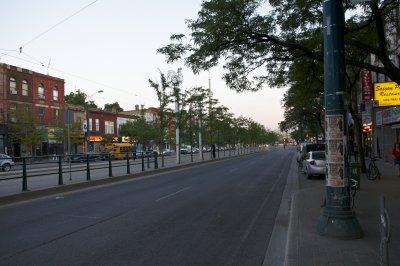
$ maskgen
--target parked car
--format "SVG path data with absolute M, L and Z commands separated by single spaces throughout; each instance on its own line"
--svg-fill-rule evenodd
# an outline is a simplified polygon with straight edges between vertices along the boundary
M 13 167 L 15 163 L 14 162 L 10 156 L 6 154 L 0 154 L 0 164 L 2 171 L 10 171 L 12 167 Z
M 158 152 L 156 151 L 150 150 L 146 150 L 148 151 L 140 151 L 136 152 L 136 157 L 142 157 L 142 155 L 143 153 L 144 157 L 155 157 L 157 155 L 158 157 Z
M 307 178 L 311 178 L 314 175 L 325 175 L 326 167 L 326 158 L 325 151 L 312 151 L 307 153 L 304 160 L 303 161 L 303 173 L 305 173 L 307 177 Z
M 85 153 L 71 154 L 70 157 L 70 162 L 86 162 L 88 158 L 89 161 L 95 161 L 98 159 L 100 159 L 100 154 L 92 152 L 83 152 Z
M 172 155 L 172 151 L 168 149 L 167 149 L 163 151 L 163 155 L 165 156 L 169 156 Z
M 187 148 L 181 148 L 180 150 L 180 154 L 188 154 L 189 152 Z
M 192 147 L 192 153 L 199 153 L 200 152 L 199 148 L 194 147 L 193 149 Z
M 305 159 L 305 156 L 308 152 L 313 151 L 325 151 L 325 144 L 317 143 L 300 143 L 297 149 L 297 162 L 300 163 Z
M 146 152 L 145 150 L 145 157 L 153 157 L 158 156 L 158 152 L 156 151 L 151 150 L 147 150 Z

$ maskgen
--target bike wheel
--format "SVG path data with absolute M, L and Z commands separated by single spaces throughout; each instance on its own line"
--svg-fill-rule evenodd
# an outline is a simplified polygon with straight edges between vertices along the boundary
M 377 179 L 380 173 L 379 172 L 379 168 L 378 170 L 377 166 L 370 164 L 367 170 L 367 177 L 369 180 L 373 180 Z

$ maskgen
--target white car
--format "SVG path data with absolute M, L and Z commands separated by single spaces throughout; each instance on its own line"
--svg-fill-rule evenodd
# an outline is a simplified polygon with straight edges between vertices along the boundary
M 0 154 L 0 164 L 2 171 L 10 171 L 12 167 L 15 164 L 11 157 L 5 154 Z
M 306 154 L 302 166 L 303 173 L 305 173 L 308 179 L 315 175 L 325 175 L 326 167 L 326 160 L 325 151 L 311 151 Z

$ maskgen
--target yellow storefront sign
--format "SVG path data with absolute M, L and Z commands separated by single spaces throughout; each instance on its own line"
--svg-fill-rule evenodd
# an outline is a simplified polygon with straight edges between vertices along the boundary
M 103 141 L 103 137 L 101 136 L 90 136 L 90 141 L 93 142 L 99 142 Z
M 400 105 L 400 86 L 395 82 L 384 82 L 382 83 L 375 83 L 374 86 L 374 99 L 377 103 L 379 107 L 386 106 L 393 106 Z

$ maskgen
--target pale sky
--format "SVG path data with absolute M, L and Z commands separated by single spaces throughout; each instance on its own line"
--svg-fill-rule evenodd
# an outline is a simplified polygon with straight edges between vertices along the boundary
M 172 34 L 189 33 L 184 19 L 195 19 L 200 8 L 201 0 L 67 0 L 42 0 L 38 1 L 26 0 L 0 0 L 1 7 L 0 26 L 0 62 L 51 75 L 65 80 L 65 95 L 79 89 L 92 97 L 98 106 L 104 107 L 104 104 L 118 102 L 124 110 L 131 110 L 137 104 L 147 107 L 158 107 L 157 99 L 154 89 L 149 87 L 148 78 L 159 81 L 159 70 L 164 73 L 183 67 L 183 90 L 201 86 L 208 89 L 208 71 L 195 76 L 180 62 L 172 65 L 166 64 L 164 55 L 155 53 L 157 49 L 170 43 L 169 38 Z M 283 120 L 283 110 L 280 102 L 285 90 L 265 87 L 262 91 L 254 93 L 250 92 L 239 94 L 227 87 L 222 79 L 222 67 L 210 69 L 211 88 L 216 99 L 237 117 L 242 116 L 250 118 L 272 130 L 278 129 L 278 123 Z M 99 90 L 104 90 L 102 94 L 94 94 Z M 22 53 L 18 50 L 22 45 Z

